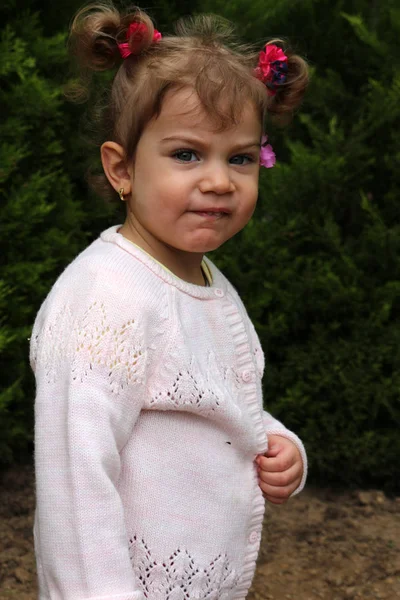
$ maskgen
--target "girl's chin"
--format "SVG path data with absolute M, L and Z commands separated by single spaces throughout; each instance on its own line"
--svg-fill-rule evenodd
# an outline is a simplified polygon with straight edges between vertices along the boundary
M 215 250 L 219 248 L 224 242 L 215 243 L 190 245 L 186 247 L 181 249 L 185 252 L 195 254 L 203 254 L 214 251 Z
M 217 249 L 226 242 L 228 238 L 221 239 L 221 236 L 210 236 L 206 239 L 188 240 L 187 243 L 183 244 L 181 249 L 187 252 L 194 253 L 202 253 L 202 254 L 213 251 Z

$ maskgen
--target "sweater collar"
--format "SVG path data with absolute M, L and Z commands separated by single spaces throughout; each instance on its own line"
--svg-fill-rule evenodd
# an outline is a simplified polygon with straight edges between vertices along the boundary
M 115 225 L 100 233 L 101 240 L 108 243 L 113 243 L 134 257 L 161 279 L 185 293 L 200 299 L 214 299 L 217 297 L 222 297 L 226 295 L 227 288 L 225 279 L 219 271 L 207 257 L 203 258 L 207 265 L 212 275 L 212 285 L 208 287 L 190 283 L 178 277 L 138 246 L 128 240 L 121 234 L 117 232 L 121 225 Z

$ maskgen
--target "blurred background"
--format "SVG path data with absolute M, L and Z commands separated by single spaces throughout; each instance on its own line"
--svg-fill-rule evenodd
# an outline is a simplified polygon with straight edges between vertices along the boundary
M 358 490 L 352 501 L 367 518 L 371 505 L 391 507 L 385 495 L 370 495 L 362 489 L 377 488 L 394 497 L 400 490 L 400 222 L 399 199 L 400 177 L 400 0 L 159 0 L 147 8 L 161 32 L 169 32 L 178 17 L 197 12 L 215 12 L 235 22 L 241 39 L 262 46 L 271 36 L 288 39 L 292 48 L 310 62 L 311 83 L 303 105 L 288 127 L 269 126 L 269 137 L 278 158 L 276 168 L 262 171 L 259 202 L 255 215 L 245 230 L 211 257 L 237 287 L 256 326 L 265 352 L 267 365 L 264 380 L 265 406 L 304 440 L 310 459 L 310 481 L 316 490 Z M 85 140 L 86 106 L 71 105 L 63 98 L 63 87 L 71 77 L 65 41 L 70 20 L 82 3 L 77 0 L 2 0 L 0 7 L 0 353 L 0 465 L 4 474 L 13 469 L 14 495 L 1 497 L 24 515 L 31 514 L 33 500 L 30 465 L 32 457 L 34 382 L 28 362 L 29 339 L 35 314 L 60 271 L 104 229 L 123 220 L 119 205 L 109 206 L 88 190 L 85 175 L 95 149 Z M 300 598 L 368 598 L 370 586 L 358 595 L 351 583 L 332 575 L 326 589 L 344 590 L 323 596 L 323 589 Z M 32 569 L 17 561 L 5 581 L 28 581 L 27 590 L 0 591 L 0 598 L 34 598 L 29 588 L 34 559 L 27 557 Z M 346 518 L 335 510 L 347 502 L 327 495 L 314 506 L 314 523 Z M 308 499 L 299 501 L 293 522 L 274 530 L 277 537 L 304 517 Z M 266 588 L 254 593 L 254 598 L 295 598 Z M 380 587 L 375 598 L 394 598 L 396 592 Z M 378 564 L 376 555 L 373 564 L 390 579 L 396 571 Z M 393 542 L 389 539 L 375 549 L 383 556 Z M 3 476 L 4 495 L 11 480 Z M 31 493 L 28 505 L 20 499 Z

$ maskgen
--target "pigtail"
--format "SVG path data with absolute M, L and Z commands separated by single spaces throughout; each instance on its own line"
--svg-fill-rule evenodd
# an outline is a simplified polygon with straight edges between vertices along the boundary
M 109 1 L 90 4 L 79 10 L 72 21 L 68 43 L 70 52 L 78 71 L 78 77 L 73 84 L 69 85 L 65 92 L 68 99 L 79 102 L 87 98 L 93 72 L 114 69 L 123 65 L 127 69 L 143 55 L 154 42 L 155 29 L 150 17 L 145 13 L 136 7 L 125 12 L 121 12 Z M 129 53 L 129 61 L 124 60 Z M 136 28 L 131 25 L 138 24 Z
M 283 40 L 272 40 L 267 43 L 266 47 L 273 45 L 282 49 L 287 59 L 287 70 L 284 83 L 277 85 L 274 89 L 274 93 L 271 97 L 268 106 L 268 113 L 278 122 L 284 123 L 290 120 L 294 111 L 298 108 L 301 103 L 309 82 L 309 71 L 308 66 L 305 60 L 291 51 L 290 49 L 285 49 Z
M 69 39 L 71 52 L 81 66 L 97 71 L 101 71 L 112 68 L 121 62 L 122 55 L 119 46 L 122 42 L 128 44 L 134 56 L 139 56 L 153 44 L 154 26 L 149 16 L 137 8 L 121 14 L 112 3 L 104 2 L 87 5 L 76 14 L 71 26 Z M 129 28 L 134 22 L 144 27 L 130 33 Z
M 98 71 L 102 71 L 114 67 L 119 59 L 119 54 L 116 40 L 121 26 L 121 18 L 119 13 L 112 5 L 105 4 L 91 4 L 84 7 L 78 12 L 73 20 L 70 30 L 69 43 L 70 52 L 79 67 L 83 69 Z

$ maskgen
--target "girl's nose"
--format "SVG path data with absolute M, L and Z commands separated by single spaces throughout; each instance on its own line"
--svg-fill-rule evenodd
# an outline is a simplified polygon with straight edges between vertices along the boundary
M 230 175 L 229 167 L 224 165 L 211 165 L 204 174 L 200 182 L 199 188 L 202 193 L 212 192 L 218 194 L 226 194 L 234 191 L 235 187 Z

